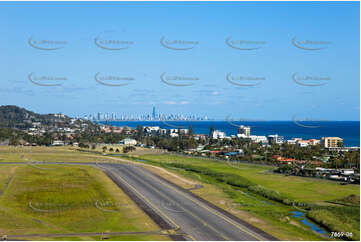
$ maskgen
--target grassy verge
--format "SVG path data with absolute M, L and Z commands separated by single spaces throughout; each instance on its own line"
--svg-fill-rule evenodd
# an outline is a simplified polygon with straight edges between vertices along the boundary
M 307 217 L 331 232 L 331 227 L 315 218 L 316 210 L 327 209 L 327 214 L 321 213 L 319 217 L 325 219 L 330 213 L 331 223 L 347 223 L 349 227 L 349 232 L 353 232 L 352 240 L 357 240 L 359 236 L 359 211 L 349 210 L 355 215 L 346 220 L 341 218 L 338 207 L 326 202 L 332 199 L 339 199 L 343 196 L 353 194 L 359 195 L 359 186 L 352 185 L 342 186 L 334 182 L 298 177 L 289 177 L 271 173 L 269 166 L 263 166 L 248 164 L 237 164 L 172 155 L 145 155 L 137 157 L 151 164 L 165 167 L 179 174 L 190 177 L 203 183 L 216 186 L 220 191 L 216 192 L 208 186 L 194 192 L 219 206 L 223 199 L 224 207 L 231 207 L 227 198 L 232 198 L 231 210 L 234 212 L 241 211 L 238 216 L 259 227 L 282 240 L 326 240 L 311 231 L 302 224 L 300 219 L 292 218 L 291 212 L 302 206 L 301 211 L 306 208 Z M 251 219 L 242 211 L 254 215 Z
M 11 182 L 0 199 L 0 234 L 22 234 L 47 233 L 117 232 L 126 231 L 153 231 L 160 230 L 158 226 L 141 210 L 104 174 L 99 170 L 94 168 L 81 166 L 39 165 L 35 167 L 26 165 L 19 165 Z M 170 238 L 160 235 L 131 235 L 123 237 L 133 240 L 164 240 Z M 93 240 L 93 238 L 84 236 L 83 240 Z M 0 170 L 3 172 L 3 165 Z
M 311 209 L 307 214 L 310 219 L 326 227 L 329 231 L 336 232 L 340 232 L 345 235 L 339 237 L 347 240 L 353 240 L 360 241 L 360 233 L 359 229 L 360 225 L 359 219 L 360 209 L 355 207 L 350 207 L 344 206 L 342 207 L 323 207 Z
M 110 241 L 169 241 L 169 237 L 165 236 L 153 235 L 120 235 L 122 236 L 116 235 L 118 236 L 107 236 L 105 240 L 103 237 L 103 240 Z M 78 241 L 85 240 L 83 241 L 89 240 L 100 241 L 102 237 L 100 236 L 92 236 L 88 237 L 51 237 L 46 238 L 42 237 L 32 237 L 31 240 L 34 241 Z M 29 238 L 24 238 L 19 237 L 15 239 L 19 240 L 29 240 Z
M 290 205 L 295 201 L 298 208 L 303 204 L 307 205 L 307 217 L 330 231 L 334 229 L 341 229 L 340 225 L 344 223 L 348 231 L 333 231 L 337 232 L 349 232 L 354 231 L 352 239 L 356 241 L 359 237 L 359 186 L 353 185 L 341 186 L 337 183 L 331 181 L 281 175 L 272 173 L 272 167 L 258 165 L 229 163 L 205 159 L 163 154 L 159 155 L 139 154 L 135 158 L 125 155 L 120 158 L 84 152 L 78 152 L 75 148 L 63 147 L 28 147 L 16 148 L 0 147 L 0 161 L 22 161 L 27 160 L 50 161 L 87 162 L 123 162 L 120 160 L 129 159 L 143 164 L 147 169 L 187 189 L 192 187 L 197 183 L 201 183 L 203 188 L 192 191 L 196 194 L 243 219 L 282 240 L 322 240 L 326 239 L 314 233 L 298 219 L 292 217 L 291 212 L 298 209 Z M 343 213 L 336 207 L 343 207 L 347 209 L 352 206 L 347 219 L 343 218 Z M 4 183 L 6 179 L 2 178 L 0 169 L 0 185 Z M 36 227 L 42 227 L 38 223 Z M 30 224 L 35 222 L 31 219 Z

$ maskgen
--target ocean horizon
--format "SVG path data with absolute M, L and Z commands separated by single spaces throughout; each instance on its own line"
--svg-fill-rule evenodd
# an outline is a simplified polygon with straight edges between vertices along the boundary
M 208 134 L 211 126 L 213 125 L 215 129 L 226 133 L 227 136 L 237 134 L 238 125 L 251 126 L 251 135 L 267 135 L 277 134 L 284 137 L 286 139 L 296 138 L 309 139 L 313 138 L 317 139 L 321 139 L 321 137 L 339 137 L 344 139 L 344 146 L 360 146 L 360 121 L 304 121 L 300 120 L 296 121 L 214 121 L 216 120 L 208 121 L 135 121 L 108 121 L 107 123 L 112 126 L 127 126 L 135 129 L 138 125 L 145 126 L 158 126 L 165 129 L 178 128 L 187 128 L 191 125 L 195 134 Z M 104 124 L 107 122 L 105 121 L 101 121 L 97 123 Z

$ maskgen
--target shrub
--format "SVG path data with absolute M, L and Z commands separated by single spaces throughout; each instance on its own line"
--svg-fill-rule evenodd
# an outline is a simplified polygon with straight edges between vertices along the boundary
M 202 174 L 213 178 L 220 182 L 223 182 L 232 186 L 240 188 L 246 188 L 250 191 L 254 193 L 262 196 L 271 200 L 279 202 L 287 205 L 291 205 L 295 202 L 293 200 L 283 195 L 276 191 L 268 189 L 262 186 L 255 184 L 247 179 L 241 176 L 235 174 L 223 173 L 217 172 L 204 167 L 199 167 L 190 165 L 186 165 L 179 163 L 171 163 L 169 165 L 189 171 Z
M 351 232 L 353 237 L 344 236 L 343 239 L 350 240 L 356 240 L 356 241 L 360 239 L 359 222 L 359 208 L 354 210 L 344 207 L 339 208 L 333 207 L 328 208 L 312 210 L 307 213 L 307 217 L 326 228 L 330 231 L 335 232 L 344 232 L 342 233 Z
M 248 187 L 248 191 L 249 190 L 257 194 L 272 200 L 283 203 L 285 202 L 292 204 L 291 200 L 282 195 L 278 192 L 273 190 L 271 190 L 259 185 L 256 185 Z
M 136 150 L 136 148 L 132 146 L 127 146 L 123 148 L 123 153 L 126 153 Z

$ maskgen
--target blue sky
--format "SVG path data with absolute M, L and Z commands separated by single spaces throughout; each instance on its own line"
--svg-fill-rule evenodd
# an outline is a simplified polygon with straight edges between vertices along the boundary
M 318 120 L 360 120 L 360 27 L 359 2 L 331 2 L 327 3 L 307 2 L 298 3 L 276 2 L 259 3 L 243 2 L 237 3 L 60 3 L 0 3 L 0 68 L 1 74 L 0 105 L 17 105 L 41 113 L 61 112 L 72 116 L 100 112 L 115 112 L 119 114 L 150 113 L 154 104 L 161 113 L 178 113 L 204 115 L 218 119 L 225 119 L 228 115 L 235 119 L 290 120 L 296 115 L 299 119 Z M 167 77 L 175 76 L 196 78 L 189 86 L 166 85 L 161 79 L 162 72 Z M 113 76 L 132 79 L 128 81 L 107 81 L 112 84 L 128 83 L 124 86 L 101 85 L 94 77 L 97 72 L 101 77 Z M 44 76 L 65 79 L 56 82 L 59 86 L 36 85 L 28 79 Z M 176 50 L 164 47 L 160 42 L 163 36 L 163 43 L 171 45 L 174 40 L 188 41 L 188 44 L 180 44 L 175 47 L 193 47 L 187 50 Z M 114 47 L 125 46 L 130 48 L 119 50 L 106 50 L 95 45 L 96 36 L 108 46 Z M 235 45 L 242 40 L 242 46 L 253 50 L 239 50 L 226 44 L 227 37 Z M 37 47 L 63 47 L 56 50 L 42 50 L 29 45 L 30 37 Z M 323 78 L 324 81 L 292 79 L 293 75 L 297 77 Z M 108 40 L 128 41 L 128 44 L 109 44 Z M 240 80 L 235 77 L 260 78 L 261 81 Z M 294 46 L 296 42 L 302 47 L 309 47 L 314 50 L 307 50 Z M 234 85 L 226 79 L 227 74 L 234 78 Z M 55 83 L 50 80 L 41 80 L 36 83 Z M 49 42 L 42 46 L 39 42 L 44 40 Z

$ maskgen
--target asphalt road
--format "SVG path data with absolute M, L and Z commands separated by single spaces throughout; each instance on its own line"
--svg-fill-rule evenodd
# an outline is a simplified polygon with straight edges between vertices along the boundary
M 223 241 L 224 240 L 244 240 L 248 241 L 261 240 L 270 240 L 270 238 L 260 234 L 241 224 L 225 215 L 193 196 L 168 183 L 154 175 L 149 171 L 142 167 L 129 164 L 103 164 L 98 167 L 114 174 L 117 179 L 128 187 L 148 204 L 149 204 L 166 220 L 174 227 L 179 228 L 185 233 L 195 240 Z
M 113 180 L 120 185 L 125 186 L 139 199 L 149 207 L 159 216 L 172 228 L 179 233 L 183 233 L 188 234 L 184 238 L 190 238 L 194 240 L 222 241 L 227 240 L 244 241 L 267 240 L 275 240 L 275 238 L 256 228 L 250 225 L 246 225 L 238 220 L 226 215 L 195 196 L 160 178 L 141 166 L 133 165 L 129 163 L 120 164 L 100 163 L 96 166 L 112 177 Z M 86 163 L 40 162 L 37 164 L 65 164 L 90 165 L 95 166 L 94 163 Z M 14 164 L 19 162 L 8 162 Z

